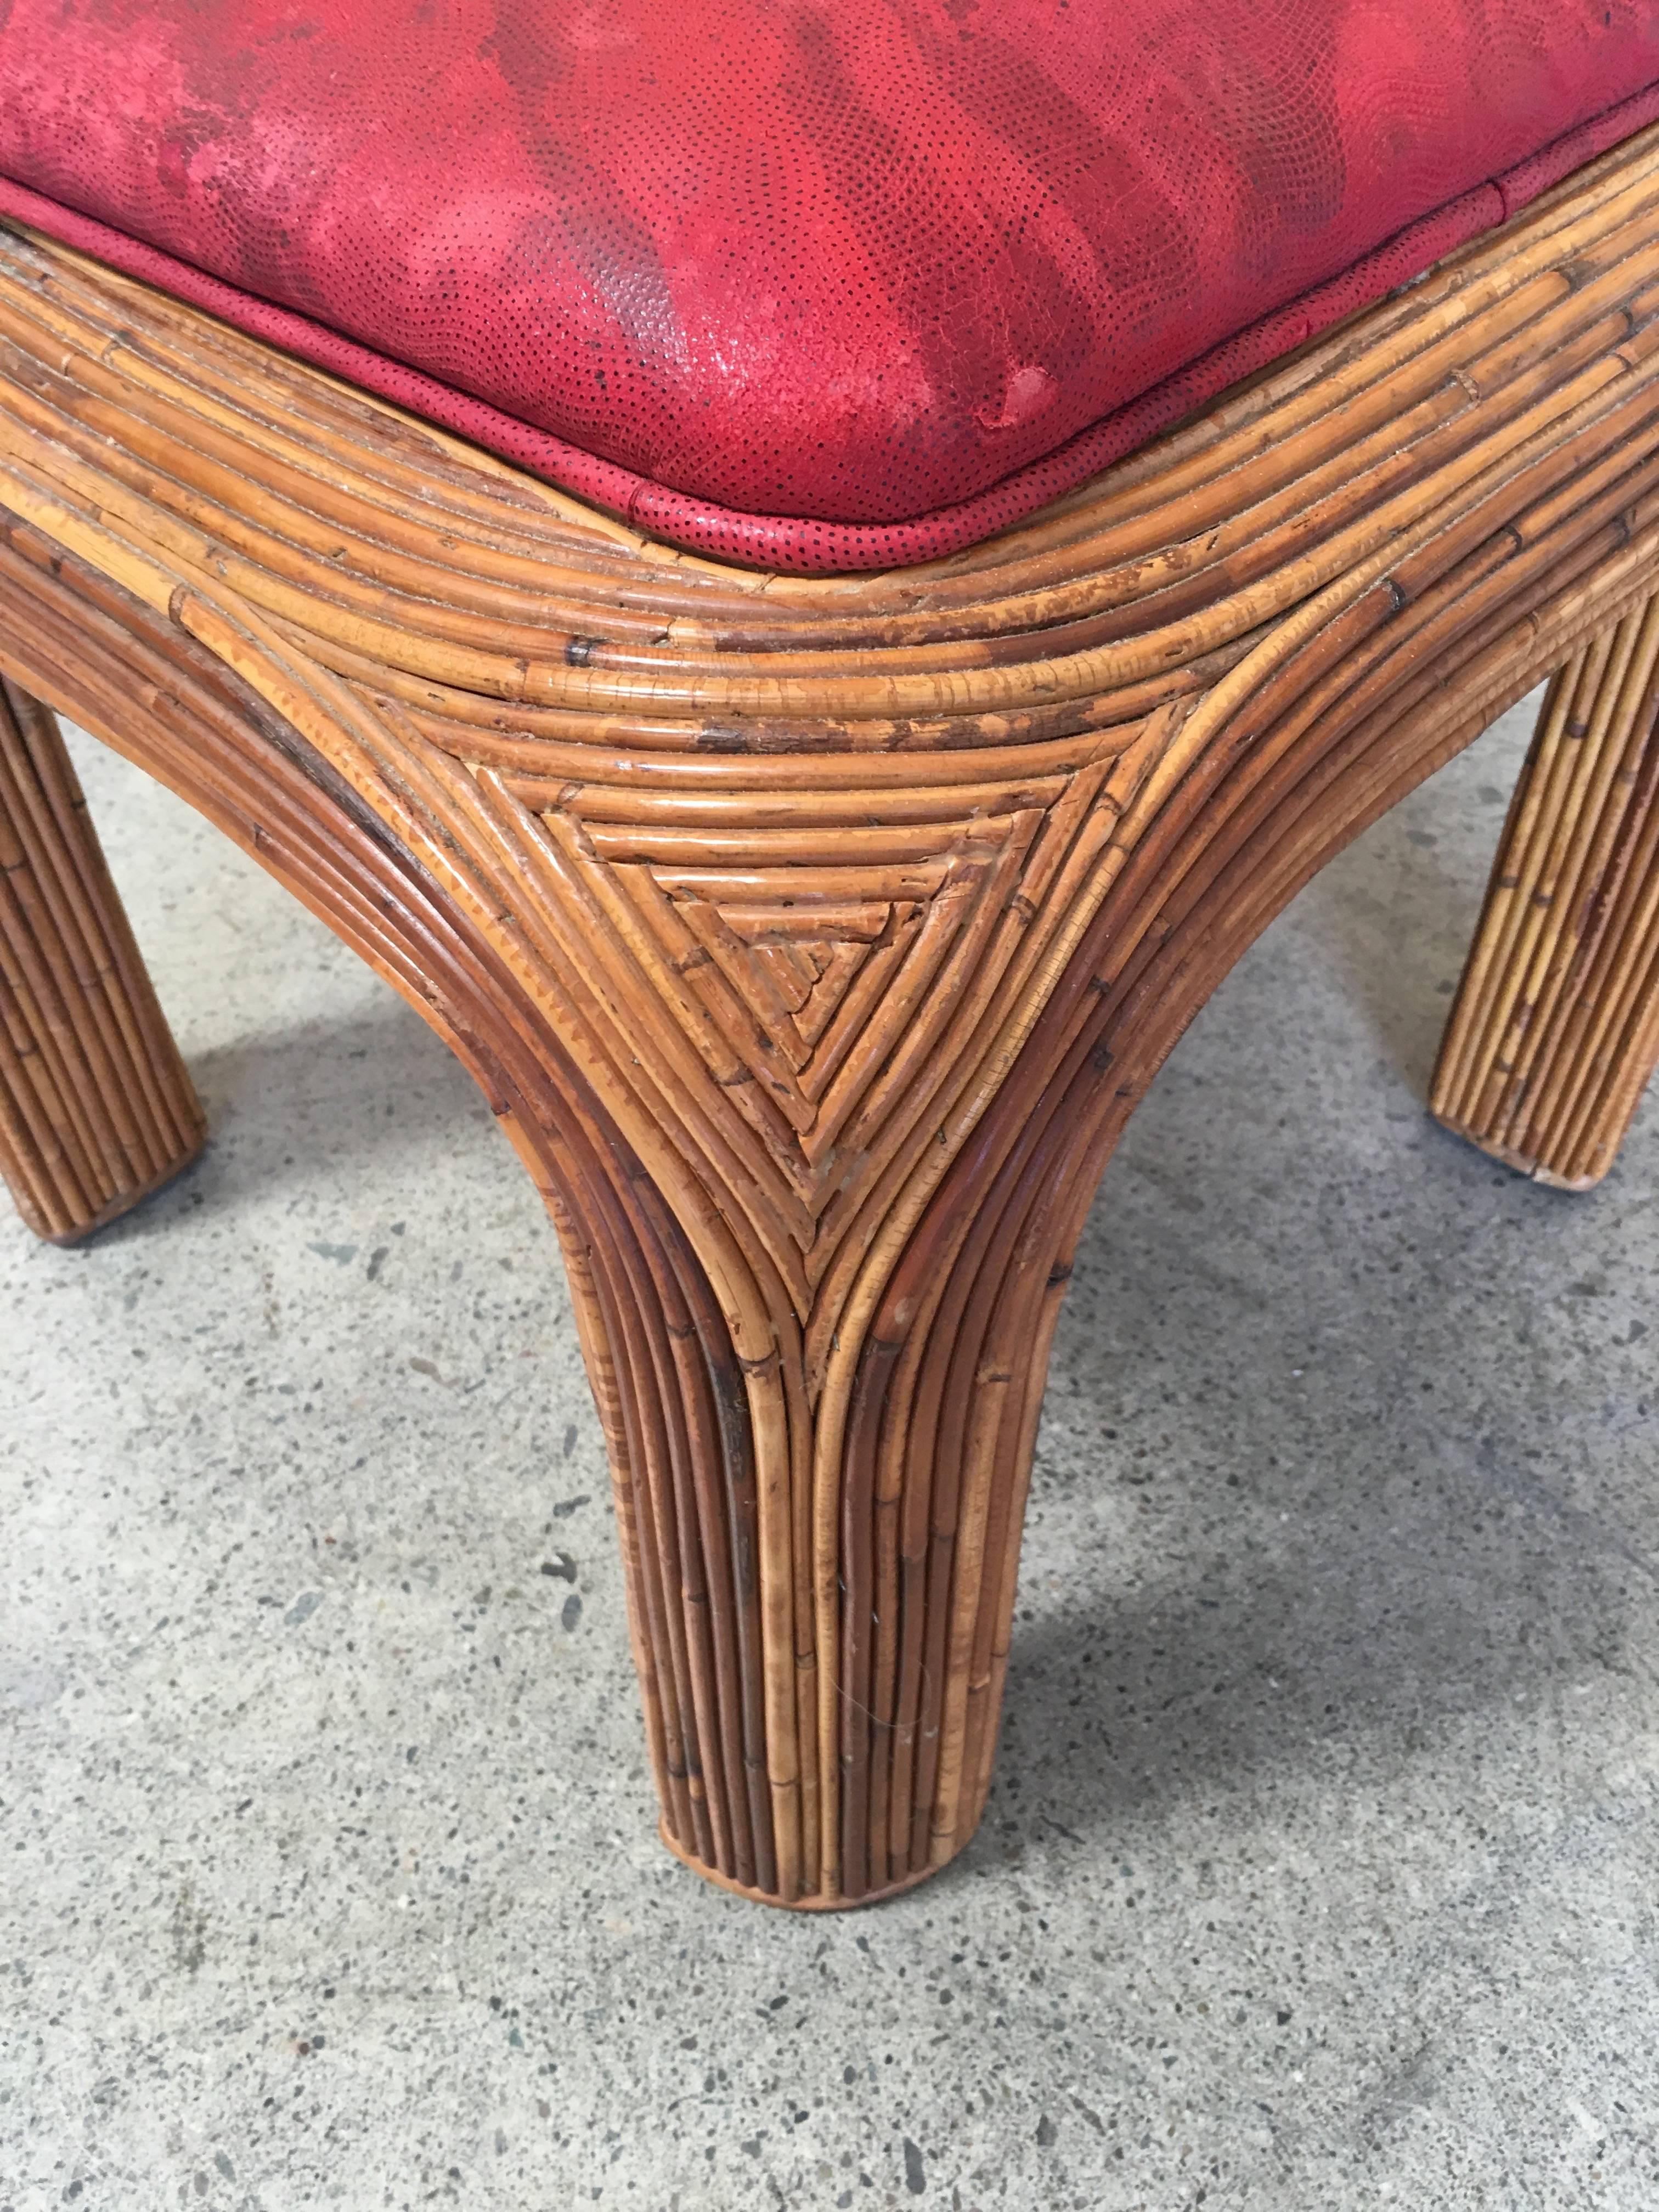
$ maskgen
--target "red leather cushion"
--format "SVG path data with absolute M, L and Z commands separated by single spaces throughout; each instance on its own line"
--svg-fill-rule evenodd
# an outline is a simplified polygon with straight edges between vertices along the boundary
M 661 533 L 740 559 L 820 569 L 922 559 L 975 539 L 1056 494 L 1241 370 L 1419 269 L 1656 109 L 1650 98 L 1573 138 L 1565 135 L 1659 81 L 1659 0 L 0 0 L 0 204 L 444 421 Z

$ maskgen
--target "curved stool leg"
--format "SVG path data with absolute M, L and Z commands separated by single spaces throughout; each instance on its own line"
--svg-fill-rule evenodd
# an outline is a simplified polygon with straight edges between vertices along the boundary
M 0 679 L 0 1170 L 28 1227 L 50 1242 L 70 1243 L 118 1216 L 178 1172 L 200 1152 L 206 1131 L 202 1110 L 143 965 L 53 714 L 27 694 Z
M 1480 924 L 1442 1046 L 1430 1100 L 1437 1119 L 1481 1148 L 1546 1184 L 1582 1191 L 1607 1173 L 1659 1056 L 1659 598 L 1647 602 L 1582 648 L 1553 678 L 1504 833 Z

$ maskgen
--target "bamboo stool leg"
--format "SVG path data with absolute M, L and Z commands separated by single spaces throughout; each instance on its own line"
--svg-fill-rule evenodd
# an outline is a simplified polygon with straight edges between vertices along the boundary
M 1480 927 L 1440 1052 L 1430 1101 L 1437 1119 L 1491 1154 L 1552 1187 L 1585 1190 L 1607 1173 L 1659 1056 L 1659 597 L 1654 598 L 1583 647 L 1553 678 L 1504 830 Z
M 206 1131 L 202 1110 L 143 965 L 53 714 L 28 695 L 0 678 L 0 1170 L 28 1227 L 49 1242 L 71 1243 L 119 1215 L 178 1172 L 201 1151 Z

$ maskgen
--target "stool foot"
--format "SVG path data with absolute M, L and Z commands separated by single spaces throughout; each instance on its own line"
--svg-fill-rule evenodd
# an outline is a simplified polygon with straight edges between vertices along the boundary
M 1593 1187 L 1608 1170 L 1659 1055 L 1659 598 L 1650 600 L 1581 649 L 1552 680 L 1504 831 L 1479 929 L 1443 1043 L 1431 1094 L 1431 1110 L 1445 1126 L 1540 1183 L 1577 1191 Z
M 850 1911 L 880 1903 L 919 1886 L 939 1870 L 930 1860 L 897 1880 L 853 1897 L 839 1893 L 799 1893 L 785 1899 L 774 1892 L 747 1885 L 726 1874 L 681 1844 L 665 1819 L 658 1826 L 660 1839 L 672 1855 L 717 1887 L 750 1902 L 779 1905 L 793 1911 Z
M 54 716 L 28 694 L 0 679 L 0 1169 L 26 1224 L 45 1240 L 70 1243 L 117 1218 L 181 1170 L 200 1152 L 206 1133 L 201 1108 L 153 992 L 110 876 Z

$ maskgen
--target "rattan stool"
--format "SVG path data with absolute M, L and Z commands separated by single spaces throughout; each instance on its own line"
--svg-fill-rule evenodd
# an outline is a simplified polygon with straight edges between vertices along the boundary
M 785 578 L 673 550 L 445 434 L 20 226 L 0 230 L 0 1160 L 30 1225 L 59 1240 L 94 1230 L 194 1155 L 202 1117 L 134 952 L 49 712 L 67 714 L 199 807 L 402 991 L 472 1070 L 556 1222 L 612 1468 L 648 1743 L 669 1845 L 713 1880 L 775 1903 L 833 1907 L 901 1890 L 962 1850 L 986 1800 L 1009 1643 L 1022 1515 L 1048 1347 L 1079 1228 L 1112 1147 L 1166 1054 L 1240 952 L 1328 857 L 1545 676 L 1554 676 L 1435 1082 L 1434 1111 L 1504 1161 L 1577 1188 L 1604 1171 L 1659 1051 L 1659 133 L 1608 153 L 1515 219 L 1016 527 L 947 561 L 885 573 Z

